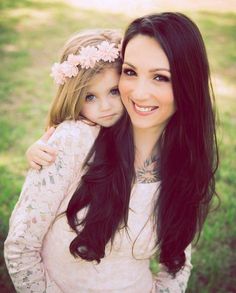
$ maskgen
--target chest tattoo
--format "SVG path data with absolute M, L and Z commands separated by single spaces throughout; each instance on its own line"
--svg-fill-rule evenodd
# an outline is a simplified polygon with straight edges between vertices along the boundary
M 153 156 L 143 162 L 143 166 L 139 167 L 136 171 L 136 178 L 138 183 L 149 183 L 156 182 L 160 180 L 160 159 L 157 158 L 157 156 Z

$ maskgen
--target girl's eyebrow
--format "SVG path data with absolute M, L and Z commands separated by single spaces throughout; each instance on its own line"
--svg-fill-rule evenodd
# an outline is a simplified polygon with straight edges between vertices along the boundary
M 91 90 L 87 92 L 86 96 L 91 95 L 97 96 L 97 95 L 96 91 L 92 90 L 91 92 Z M 108 90 L 108 92 L 113 89 L 117 89 L 116 88 L 118 89 L 118 84 L 114 84 L 113 86 L 109 87 L 110 88 L 106 90 Z
M 91 95 L 95 95 L 90 91 L 88 91 L 86 95 L 86 96 Z
M 155 69 L 150 69 L 149 72 L 150 72 L 153 73 L 151 72 L 161 71 L 165 71 L 170 72 L 170 69 L 166 68 L 153 68 Z M 123 65 L 125 65 L 125 64 L 129 66 L 134 69 L 136 69 L 136 67 L 130 63 L 128 62 L 124 62 Z
M 109 88 L 111 89 L 118 88 L 118 84 L 115 85 Z

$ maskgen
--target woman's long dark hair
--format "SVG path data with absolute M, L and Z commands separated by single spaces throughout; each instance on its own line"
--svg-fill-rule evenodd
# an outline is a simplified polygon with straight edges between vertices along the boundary
M 197 27 L 189 18 L 179 13 L 163 13 L 145 16 L 134 20 L 128 27 L 125 33 L 122 49 L 122 55 L 124 59 L 126 46 L 132 38 L 140 34 L 149 36 L 156 39 L 163 49 L 169 61 L 173 91 L 177 110 L 170 120 L 160 139 L 161 153 L 160 171 L 161 179 L 161 187 L 154 211 L 157 236 L 157 245 L 160 251 L 160 262 L 166 265 L 170 273 L 174 274 L 181 269 L 185 262 L 184 250 L 200 232 L 207 215 L 213 195 L 216 194 L 214 175 L 218 166 L 218 155 L 215 128 L 215 120 L 213 98 L 210 93 L 210 72 L 205 47 L 200 33 Z M 122 224 L 127 225 L 129 202 L 132 181 L 135 177 L 134 172 L 134 149 L 130 124 L 127 114 L 118 124 L 108 129 L 102 129 L 87 160 L 88 169 L 70 202 L 67 211 L 67 216 L 70 226 L 77 232 L 77 236 L 72 242 L 70 247 L 71 253 L 88 260 L 99 260 L 104 256 L 105 246 L 109 240 L 113 239 L 115 233 Z M 88 207 L 88 213 L 82 222 L 77 221 L 76 213 L 84 207 Z M 94 157 L 93 161 L 88 164 L 88 160 Z M 81 225 L 81 231 L 78 231 L 78 225 Z
M 214 100 L 210 79 L 210 71 L 205 46 L 200 32 L 196 25 L 187 17 L 179 13 L 162 13 L 139 18 L 130 24 L 125 34 L 122 50 L 123 58 L 125 53 L 125 49 L 129 41 L 139 34 L 149 36 L 156 39 L 163 49 L 169 61 L 173 92 L 177 110 L 170 120 L 161 138 L 161 168 L 160 172 L 161 178 L 161 187 L 159 196 L 155 206 L 156 223 L 158 240 L 157 244 L 160 248 L 160 262 L 166 265 L 171 273 L 175 273 L 184 265 L 185 261 L 184 249 L 194 240 L 196 234 L 199 235 L 208 212 L 211 200 L 215 193 L 215 182 L 214 175 L 218 166 L 218 155 L 215 129 Z M 212 91 L 212 99 L 210 93 Z
M 134 177 L 134 151 L 131 125 L 129 117 L 125 111 L 122 118 L 113 126 L 109 128 L 102 128 L 95 142 L 86 159 L 84 166 L 87 170 L 83 176 L 77 189 L 70 200 L 66 213 L 69 224 L 78 236 L 70 243 L 70 252 L 75 256 L 79 256 L 84 259 L 89 261 L 96 260 L 98 263 L 105 255 L 105 246 L 109 240 L 113 240 L 115 233 L 122 226 L 127 229 L 127 224 L 132 180 Z M 86 216 L 79 220 L 77 217 L 77 212 L 84 208 L 87 208 Z

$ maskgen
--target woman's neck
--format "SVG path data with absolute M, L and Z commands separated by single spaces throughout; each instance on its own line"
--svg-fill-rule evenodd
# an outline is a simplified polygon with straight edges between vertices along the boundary
M 158 157 L 160 156 L 159 151 L 158 145 L 158 141 L 163 131 L 164 130 L 157 131 L 157 129 L 135 129 L 134 127 L 133 131 L 134 135 L 135 153 L 135 166 L 137 181 L 140 182 L 147 183 L 154 182 L 158 180 Z
M 144 161 L 154 155 L 156 156 L 158 151 L 157 147 L 159 139 L 163 131 L 163 129 L 156 129 L 152 128 L 146 129 L 139 129 L 135 128 L 133 129 L 135 150 L 136 150 L 135 157 L 140 159 Z

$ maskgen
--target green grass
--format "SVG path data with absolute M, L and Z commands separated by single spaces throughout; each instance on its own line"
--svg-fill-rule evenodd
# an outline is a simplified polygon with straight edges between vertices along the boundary
M 61 47 L 70 34 L 85 28 L 102 27 L 111 27 L 124 28 L 130 19 L 120 14 L 102 13 L 74 8 L 59 1 L 46 0 L 40 1 L 27 0 L 15 1 L 2 0 L 0 4 L 0 52 L 1 60 L 0 85 L 0 230 L 0 292 L 14 292 L 11 282 L 7 274 L 2 254 L 2 245 L 7 233 L 9 216 L 20 192 L 27 168 L 24 155 L 27 146 L 40 136 L 43 131 L 46 114 L 55 90 L 52 80 L 49 76 L 51 64 L 58 60 Z M 221 201 L 221 205 L 217 211 L 210 213 L 199 242 L 193 253 L 193 262 L 194 268 L 189 283 L 187 293 L 236 292 L 236 228 L 235 224 L 236 206 L 236 192 L 234 187 L 236 180 L 236 162 L 235 158 L 236 148 L 235 128 L 236 120 L 235 82 L 236 70 L 236 54 L 234 41 L 236 33 L 236 15 L 232 13 L 197 11 L 187 14 L 197 22 L 205 39 L 209 56 L 220 120 L 218 134 L 221 160 L 220 167 L 217 177 L 217 187 Z M 153 272 L 158 270 L 157 264 L 153 261 L 151 265 Z

